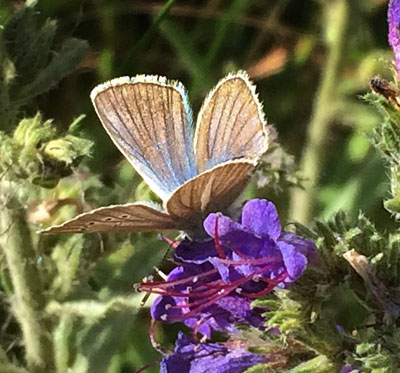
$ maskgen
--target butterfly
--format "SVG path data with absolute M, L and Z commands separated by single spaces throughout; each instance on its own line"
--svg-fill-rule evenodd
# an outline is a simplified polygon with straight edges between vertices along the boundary
M 62 224 L 46 228 L 42 233 L 134 232 L 142 231 L 171 230 L 195 231 L 208 213 L 226 210 L 244 190 L 260 158 L 268 149 L 268 132 L 262 106 L 258 99 L 255 88 L 244 71 L 224 77 L 207 96 L 199 112 L 195 130 L 186 90 L 180 82 L 168 80 L 164 77 L 143 75 L 113 79 L 94 88 L 90 95 L 96 111 L 104 127 L 117 147 L 149 186 L 163 200 L 163 207 L 151 202 L 137 202 L 98 208 L 80 215 Z

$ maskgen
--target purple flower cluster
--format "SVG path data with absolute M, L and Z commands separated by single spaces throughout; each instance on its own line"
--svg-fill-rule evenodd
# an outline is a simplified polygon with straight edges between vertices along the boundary
M 400 0 L 391 0 L 389 4 L 388 11 L 389 34 L 388 35 L 389 43 L 394 51 L 396 67 L 398 74 L 400 74 Z
M 201 344 L 193 343 L 189 337 L 180 332 L 178 336 L 174 353 L 165 357 L 160 364 L 160 373 L 178 372 L 204 373 L 212 371 L 219 373 L 239 373 L 257 364 L 268 362 L 268 357 L 252 353 L 243 348 L 230 348 L 225 345 L 213 343 Z
M 141 284 L 140 290 L 161 295 L 154 301 L 151 310 L 152 319 L 168 323 L 181 322 L 193 329 L 193 335 L 199 333 L 210 339 L 213 331 L 222 331 L 231 334 L 238 332 L 234 324 L 243 323 L 262 329 L 264 322 L 260 309 L 251 308 L 250 302 L 269 293 L 277 286 L 284 287 L 299 278 L 316 252 L 312 242 L 294 234 L 282 231 L 277 211 L 273 203 L 266 200 L 255 199 L 246 203 L 243 209 L 240 224 L 221 214 L 211 214 L 204 220 L 204 229 L 211 239 L 205 242 L 183 241 L 175 248 L 174 259 L 179 265 L 171 271 L 165 281 L 146 281 Z M 181 359 L 194 353 L 191 343 L 182 337 L 178 340 L 175 355 L 164 358 L 163 365 L 175 359 Z M 201 344 L 198 350 L 202 355 L 205 350 L 213 351 L 218 348 L 213 344 Z M 245 356 L 250 359 L 244 350 L 225 352 L 225 356 Z M 184 372 L 195 372 L 203 370 L 178 370 Z M 191 352 L 185 355 L 182 350 Z M 213 370 L 221 373 L 225 370 Z
M 360 368 L 353 365 L 347 364 L 341 368 L 339 372 L 340 373 L 358 373 L 360 372 Z

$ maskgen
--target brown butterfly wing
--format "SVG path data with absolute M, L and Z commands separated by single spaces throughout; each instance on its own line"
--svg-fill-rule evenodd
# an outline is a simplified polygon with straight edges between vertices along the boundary
M 219 165 L 212 169 L 203 173 L 187 182 L 175 191 L 170 198 L 165 204 L 166 212 L 178 220 L 184 218 L 188 223 L 192 219 L 198 221 L 210 212 L 224 211 L 242 192 L 249 181 L 252 173 L 255 167 L 255 162 L 238 160 Z
M 139 76 L 132 78 L 127 77 L 115 79 L 98 86 L 90 94 L 97 113 L 103 125 L 115 144 L 154 192 L 162 199 L 166 200 L 174 190 L 188 180 L 196 175 L 196 171 L 192 141 L 193 135 L 192 115 L 186 92 L 182 84 L 178 82 L 169 81 L 165 78 L 153 76 Z
M 164 212 L 157 209 L 147 204 L 138 202 L 139 203 L 131 203 L 120 205 L 115 205 L 99 208 L 86 213 L 81 214 L 74 218 L 62 224 L 45 229 L 40 233 L 81 233 L 110 232 L 114 233 L 121 232 L 141 232 L 159 230 L 180 230 L 178 221 Z
M 266 123 L 261 105 L 259 101 L 253 85 L 244 71 L 236 74 L 232 74 L 221 80 L 206 98 L 198 116 L 195 138 L 195 149 L 197 170 L 200 173 L 227 161 L 240 158 L 249 159 L 254 159 L 261 156 L 268 148 L 268 137 L 265 127 Z

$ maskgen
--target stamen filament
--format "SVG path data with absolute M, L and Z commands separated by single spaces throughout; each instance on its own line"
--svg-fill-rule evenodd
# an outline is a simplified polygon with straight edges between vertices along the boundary
M 215 232 L 214 237 L 215 247 L 218 254 L 221 259 L 225 259 L 226 258 L 226 254 L 225 254 L 219 241 L 218 224 L 218 217 L 217 215 L 215 222 Z

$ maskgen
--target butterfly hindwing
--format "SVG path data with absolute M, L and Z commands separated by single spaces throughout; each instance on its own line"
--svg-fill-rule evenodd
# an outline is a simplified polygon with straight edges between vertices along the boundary
M 173 191 L 189 179 L 195 176 L 196 172 L 192 140 L 192 114 L 189 106 L 186 92 L 182 84 L 178 82 L 171 82 L 164 78 L 153 76 L 138 76 L 134 78 L 125 77 L 112 80 L 96 87 L 91 94 L 92 100 L 103 125 L 116 145 L 155 193 L 165 201 Z
M 74 218 L 60 225 L 53 226 L 40 232 L 43 233 L 80 233 L 111 232 L 115 233 L 120 232 L 140 232 L 160 230 L 176 230 L 180 229 L 178 221 L 164 212 L 153 207 L 145 203 L 138 202 L 119 205 L 115 205 L 99 208 L 86 213 L 81 214 Z
M 189 219 L 204 218 L 207 213 L 212 212 L 223 211 L 232 204 L 241 193 L 249 181 L 252 173 L 255 167 L 255 163 L 247 160 L 238 160 L 225 163 L 203 173 L 187 182 L 175 191 L 165 203 L 165 207 L 167 212 L 178 219 Z
M 194 145 L 195 149 L 197 169 L 200 173 L 227 161 L 241 158 L 246 159 L 254 159 L 261 156 L 267 149 L 268 143 L 268 138 L 265 127 L 266 123 L 261 104 L 258 99 L 254 86 L 249 80 L 246 72 L 240 72 L 229 75 L 220 81 L 217 85 L 209 94 L 205 100 L 198 116 Z

